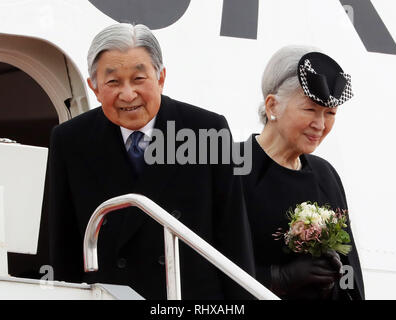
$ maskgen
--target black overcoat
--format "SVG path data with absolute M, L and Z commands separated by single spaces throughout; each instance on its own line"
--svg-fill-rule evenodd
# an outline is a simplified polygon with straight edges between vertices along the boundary
M 315 155 L 302 154 L 300 158 L 303 166 L 302 170 L 296 171 L 281 166 L 274 161 L 265 153 L 256 140 L 254 133 L 246 142 L 240 144 L 241 148 L 247 150 L 247 144 L 252 147 L 252 169 L 250 173 L 242 178 L 248 215 L 251 227 L 255 260 L 257 280 L 269 288 L 271 287 L 271 264 L 281 265 L 287 263 L 296 258 L 297 254 L 285 253 L 285 243 L 281 240 L 275 240 L 274 234 L 282 227 L 283 232 L 288 231 L 288 219 L 286 214 L 289 209 L 294 209 L 296 205 L 306 201 L 317 202 L 320 206 L 330 205 L 333 210 L 340 209 L 348 209 L 346 197 L 341 180 L 333 166 L 325 160 Z M 342 264 L 353 267 L 353 283 L 348 279 L 352 274 L 348 274 L 349 270 L 345 271 L 343 282 L 348 289 L 339 291 L 338 298 L 364 299 L 364 287 L 362 273 L 357 249 L 349 220 L 347 230 L 351 238 L 352 251 L 346 256 L 341 256 Z M 281 297 L 287 299 L 292 297 Z M 301 291 L 300 299 L 303 296 Z
M 159 164 L 147 165 L 140 179 L 134 179 L 119 127 L 109 121 L 100 107 L 89 111 L 54 128 L 52 133 L 49 160 L 50 188 L 50 212 L 49 217 L 50 239 L 50 256 L 56 279 L 77 282 L 96 282 L 129 285 L 146 299 L 166 299 L 166 285 L 164 259 L 164 238 L 162 226 L 136 208 L 128 208 L 109 213 L 100 231 L 98 244 L 99 272 L 83 273 L 83 238 L 89 218 L 99 205 L 110 198 L 130 193 L 137 193 L 145 195 L 170 213 L 246 271 L 254 276 L 254 267 L 250 234 L 239 176 L 234 176 L 231 165 L 185 164 Z M 229 299 L 250 297 L 246 292 L 212 266 L 198 254 L 180 241 L 182 299 Z M 167 142 L 166 129 L 167 121 L 174 121 L 176 133 L 183 128 L 191 129 L 198 138 L 199 129 L 217 129 L 228 128 L 225 118 L 215 113 L 162 96 L 160 109 L 154 127 L 163 130 Z

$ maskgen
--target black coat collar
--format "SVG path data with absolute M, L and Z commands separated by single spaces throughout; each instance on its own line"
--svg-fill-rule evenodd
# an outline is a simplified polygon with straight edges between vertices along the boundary
M 101 199 L 102 202 L 114 197 L 126 194 L 133 193 L 141 194 L 156 202 L 160 197 L 167 183 L 171 180 L 177 169 L 178 165 L 157 164 L 147 165 L 141 177 L 137 180 L 133 178 L 133 172 L 128 159 L 121 133 L 120 128 L 107 119 L 102 110 L 99 110 L 96 120 L 93 125 L 90 139 L 91 142 L 86 153 L 95 175 L 99 177 L 99 181 L 101 181 L 103 193 L 107 199 Z M 167 121 L 175 121 L 176 131 L 183 127 L 183 122 L 177 109 L 177 102 L 165 96 L 162 96 L 160 108 L 155 123 L 154 128 L 163 131 L 165 142 L 167 137 Z M 147 221 L 145 214 L 135 209 L 124 213 L 125 217 L 122 220 L 122 224 L 118 242 L 118 248 L 128 241 L 144 222 Z

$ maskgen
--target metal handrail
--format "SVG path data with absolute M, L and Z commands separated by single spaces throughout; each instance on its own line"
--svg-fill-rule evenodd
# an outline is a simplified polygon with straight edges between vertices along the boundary
M 84 249 L 84 266 L 85 272 L 98 271 L 97 246 L 98 236 L 104 217 L 110 212 L 135 205 L 164 227 L 166 259 L 167 287 L 167 294 L 168 299 L 180 300 L 181 299 L 178 245 L 178 237 L 189 246 L 257 298 L 267 300 L 279 300 L 279 298 L 246 272 L 205 241 L 170 214 L 151 200 L 142 195 L 136 194 L 126 194 L 108 200 L 102 203 L 93 213 L 87 225 L 83 243 Z

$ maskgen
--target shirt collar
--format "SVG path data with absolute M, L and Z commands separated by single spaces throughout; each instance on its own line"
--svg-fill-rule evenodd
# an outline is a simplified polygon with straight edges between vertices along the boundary
M 149 137 L 151 140 L 153 130 L 154 128 L 155 121 L 157 116 L 156 116 L 151 120 L 143 127 L 138 130 L 139 131 L 143 132 L 145 136 Z M 120 126 L 121 132 L 123 139 L 125 145 L 126 145 L 128 137 L 136 130 L 131 130 Z

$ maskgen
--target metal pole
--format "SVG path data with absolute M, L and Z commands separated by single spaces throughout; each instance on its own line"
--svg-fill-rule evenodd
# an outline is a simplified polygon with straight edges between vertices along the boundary
M 164 227 L 165 251 L 166 280 L 167 288 L 167 296 L 168 300 L 181 300 L 181 290 L 180 273 L 179 256 L 179 252 L 178 237 L 173 234 L 168 228 Z

